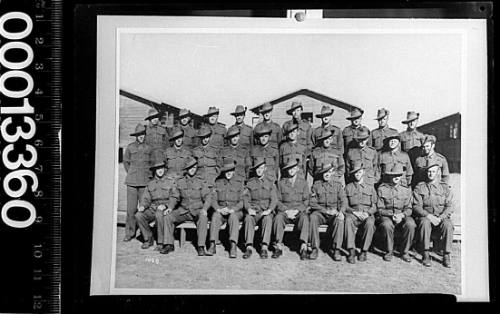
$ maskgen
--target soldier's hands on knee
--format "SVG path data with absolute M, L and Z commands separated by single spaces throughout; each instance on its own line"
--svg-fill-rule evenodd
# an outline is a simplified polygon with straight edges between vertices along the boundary
M 266 216 L 270 214 L 271 211 L 270 210 L 266 210 L 262 212 L 262 216 Z
M 162 210 L 162 211 L 166 209 L 166 206 L 162 204 L 157 207 L 158 210 Z
M 170 208 L 166 208 L 168 209 L 164 210 L 163 215 L 166 215 L 172 212 L 172 209 Z

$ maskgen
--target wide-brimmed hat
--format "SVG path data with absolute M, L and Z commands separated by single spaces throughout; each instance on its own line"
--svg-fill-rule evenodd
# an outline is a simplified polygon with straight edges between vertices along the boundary
M 389 115 L 390 111 L 384 108 L 380 108 L 382 109 L 379 109 L 377 113 L 377 118 L 376 116 L 375 120 L 379 120 L 383 118 L 388 115 Z
M 286 111 L 286 112 L 288 115 L 292 115 L 293 111 L 298 108 L 303 108 L 303 106 L 301 102 L 297 101 L 293 101 L 291 104 L 290 108 L 287 110 Z
M 203 138 L 206 137 L 210 136 L 212 133 L 212 129 L 207 126 L 202 126 L 198 131 L 197 137 Z
M 234 126 L 229 127 L 229 128 L 225 136 L 226 139 L 229 139 L 235 136 L 240 134 L 240 129 L 236 126 L 232 125 Z
M 282 170 L 286 170 L 293 167 L 298 165 L 300 161 L 300 159 L 289 159 L 286 164 L 282 166 Z
M 250 170 L 254 170 L 260 166 L 266 163 L 265 158 L 261 157 L 256 157 L 253 162 L 253 164 L 251 168 L 250 169 Z
M 357 119 L 363 115 L 364 111 L 358 108 L 353 108 L 350 112 L 350 116 L 348 117 L 346 117 L 346 119 L 351 120 Z
M 179 120 L 180 119 L 186 116 L 190 116 L 191 112 L 190 114 L 190 111 L 184 108 L 182 109 L 180 109 L 178 116 Z
M 351 175 L 362 169 L 364 169 L 364 167 L 363 163 L 359 160 L 354 160 L 356 161 L 353 161 L 351 170 L 349 172 L 350 176 Z
M 184 135 L 184 131 L 180 128 L 175 128 L 172 132 L 170 137 L 170 141 L 175 141 L 177 138 L 185 136 Z
M 323 117 L 332 115 L 334 111 L 334 109 L 328 106 L 324 105 L 323 105 L 319 114 L 316 114 L 317 119 L 318 118 L 322 118 Z
M 391 135 L 390 135 L 384 138 L 385 141 L 388 142 L 392 139 L 398 139 L 396 140 L 401 141 L 401 138 L 399 134 L 393 134 Z
M 354 135 L 353 138 L 358 141 L 366 139 L 370 136 L 370 132 L 368 128 L 366 127 L 361 127 L 356 130 Z
M 393 165 L 392 168 L 388 169 L 384 169 L 383 174 L 387 176 L 399 176 L 403 175 L 404 171 L 402 165 L 401 165 L 397 163 Z
M 220 171 L 222 173 L 230 171 L 235 169 L 236 165 L 236 161 L 230 158 L 228 158 L 224 160 L 223 165 Z
M 424 139 L 422 143 L 422 145 L 426 143 L 427 142 L 431 142 L 435 144 L 437 141 L 436 137 L 433 135 L 425 135 Z
M 129 135 L 131 136 L 138 136 L 142 135 L 146 133 L 146 129 L 145 126 L 140 123 L 136 125 L 135 130 L 134 132 Z
M 298 129 L 298 124 L 294 123 L 290 123 L 286 124 L 284 128 L 284 132 L 283 132 L 285 136 L 292 132 L 293 131 L 297 129 Z
M 429 164 L 429 165 L 422 168 L 423 171 L 426 171 L 431 168 L 436 166 L 439 167 L 441 166 L 439 164 L 434 162 L 434 163 Z
M 164 167 L 165 167 L 165 162 L 163 161 L 158 161 L 154 163 L 150 168 L 151 171 L 154 171 L 159 168 Z
M 163 113 L 159 112 L 155 109 L 150 109 L 148 112 L 148 116 L 143 120 L 150 120 L 154 118 L 161 118 L 162 114 Z
M 273 105 L 271 103 L 267 102 L 262 105 L 261 106 L 259 112 L 260 113 L 262 114 L 273 110 Z
M 331 170 L 334 166 L 334 164 L 332 163 L 328 163 L 326 164 L 322 164 L 322 166 L 316 170 L 315 174 L 317 175 L 321 175 Z
M 266 125 L 262 124 L 260 124 L 255 127 L 254 132 L 256 137 L 259 137 L 263 135 L 270 134 L 272 133 L 272 129 Z
M 419 113 L 413 111 L 409 111 L 408 113 L 407 111 L 407 119 L 402 121 L 403 124 L 407 124 L 419 118 Z
M 185 162 L 184 165 L 183 170 L 187 170 L 191 168 L 196 165 L 198 163 L 196 158 L 192 157 L 188 157 Z
M 318 142 L 318 143 L 325 140 L 326 139 L 332 136 L 333 134 L 330 130 L 326 129 L 321 129 L 321 130 L 315 137 L 316 142 Z
M 208 117 L 215 114 L 219 114 L 219 109 L 215 107 L 209 107 L 207 114 L 206 114 L 203 116 Z
M 235 116 L 243 114 L 245 114 L 247 110 L 247 107 L 241 106 L 243 105 L 238 105 L 235 110 L 234 112 L 230 113 L 231 115 Z

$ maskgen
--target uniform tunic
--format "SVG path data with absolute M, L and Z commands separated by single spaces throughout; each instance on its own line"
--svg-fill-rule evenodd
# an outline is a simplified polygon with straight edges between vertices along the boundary
M 331 146 L 339 151 L 340 151 L 341 155 L 345 154 L 344 153 L 344 142 L 342 132 L 340 128 L 334 125 L 330 124 L 326 126 L 322 125 L 314 129 L 312 133 L 312 138 L 311 140 L 313 144 L 313 146 L 317 146 L 316 138 L 322 134 L 323 134 L 323 130 L 329 130 L 332 134 L 332 139 Z
M 248 125 L 243 123 L 241 124 L 234 124 L 234 126 L 235 126 L 239 129 L 240 133 L 239 145 L 243 146 L 250 150 L 253 145 L 253 128 Z
M 413 130 L 408 129 L 400 133 L 401 145 L 402 151 L 407 152 L 409 156 L 411 162 L 414 169 L 416 169 L 415 165 L 415 161 L 417 157 L 421 155 L 422 151 L 421 147 L 424 143 L 425 135 L 421 132 L 415 129 Z
M 442 181 L 447 183 L 449 180 L 449 170 L 447 161 L 445 157 L 437 152 L 433 152 L 432 154 L 418 157 L 415 162 L 415 167 L 417 171 L 417 175 L 418 177 L 416 183 L 426 181 L 427 176 L 427 172 L 424 168 L 429 166 L 433 164 L 438 164 L 441 171 L 440 178 Z
M 269 140 L 271 144 L 275 144 L 273 146 L 277 147 L 281 144 L 282 140 L 282 130 L 280 126 L 276 123 L 272 121 L 266 122 L 268 121 L 263 121 L 261 122 L 260 122 L 255 126 L 254 131 L 255 145 L 259 144 L 258 142 L 258 138 L 256 137 L 255 130 L 261 128 L 260 125 L 264 126 L 270 129 L 271 129 L 272 133 L 270 134 L 270 138 Z
M 297 122 L 292 119 L 293 120 L 289 120 L 284 123 L 282 129 L 284 134 L 284 130 L 286 130 L 288 125 L 293 124 L 298 124 L 298 130 L 297 139 L 298 143 L 306 147 L 308 154 L 312 149 L 313 145 L 312 144 L 312 138 L 311 140 L 312 130 L 311 125 L 308 120 L 303 119 Z
M 266 146 L 258 145 L 253 146 L 250 154 L 251 160 L 251 164 L 254 164 L 256 157 L 263 157 L 265 160 L 267 169 L 265 174 L 268 179 L 273 183 L 277 181 L 279 173 L 279 155 L 278 148 L 269 142 Z
M 380 170 L 378 162 L 378 155 L 375 149 L 368 146 L 366 146 L 362 148 L 356 147 L 357 148 L 352 148 L 348 151 L 346 161 L 346 172 L 351 171 L 355 162 L 358 161 L 362 162 L 364 168 L 365 174 L 365 179 L 364 179 L 367 184 L 373 185 L 380 180 Z
M 391 136 L 396 136 L 399 134 L 397 130 L 393 128 L 391 128 L 386 125 L 385 127 L 380 128 L 380 127 L 375 129 L 371 131 L 370 136 L 368 140 L 368 145 L 372 147 L 378 151 L 381 151 L 384 145 L 384 139 Z
M 154 125 L 150 123 L 146 127 L 146 131 L 145 142 L 151 146 L 152 150 L 165 150 L 169 145 L 169 137 L 166 128 L 160 125 Z
M 311 157 L 308 164 L 309 173 L 317 180 L 322 180 L 322 177 L 315 177 L 315 174 L 324 166 L 322 165 L 333 164 L 335 169 L 334 176 L 334 180 L 344 185 L 344 181 L 345 165 L 343 157 L 340 151 L 332 147 L 324 148 L 326 147 L 315 147 L 312 152 Z
M 373 186 L 365 183 L 351 182 L 346 187 L 346 193 L 348 201 L 348 205 L 346 211 L 346 223 L 345 221 L 347 247 L 348 249 L 355 248 L 355 244 L 357 229 L 359 228 L 361 232 L 361 250 L 366 251 L 370 248 L 375 230 L 375 220 L 374 215 L 377 210 L 377 192 Z M 352 213 L 358 211 L 364 212 L 369 215 L 366 219 L 362 220 Z
M 383 175 L 386 169 L 391 169 L 397 164 L 401 164 L 404 173 L 401 179 L 401 185 L 409 187 L 412 181 L 413 169 L 408 154 L 397 149 L 396 150 L 386 151 L 382 151 L 379 156 L 379 162 L 380 170 Z
M 184 139 L 183 144 L 187 149 L 191 150 L 198 146 L 198 140 L 196 136 L 196 130 L 189 124 L 185 125 L 179 124 L 176 126 L 182 129 L 184 133 Z
M 233 159 L 236 163 L 235 171 L 234 175 L 235 179 L 244 183 L 247 181 L 249 174 L 249 170 L 251 163 L 250 153 L 249 149 L 238 144 L 235 146 L 229 145 L 223 148 L 221 156 L 222 160 L 222 165 L 226 159 Z
M 291 160 L 299 159 L 299 176 L 305 177 L 306 170 L 307 148 L 299 143 L 298 141 L 294 142 L 289 141 L 285 141 L 279 148 L 280 169 L 285 165 Z
M 183 176 L 183 168 L 185 164 L 186 159 L 191 156 L 191 152 L 183 146 L 180 148 L 176 148 L 174 144 L 174 146 L 167 149 L 165 153 L 165 162 L 167 170 L 167 174 L 179 178 Z
M 220 148 L 213 146 L 211 142 L 206 146 L 200 145 L 194 149 L 192 153 L 193 157 L 197 159 L 198 163 L 198 167 L 197 176 L 201 178 L 207 182 L 210 186 L 214 185 L 215 180 L 219 174 L 219 170 L 222 165 L 221 159 L 219 155 Z
M 224 146 L 225 140 L 225 136 L 227 131 L 226 127 L 222 124 L 218 122 L 217 123 L 213 125 L 209 123 L 205 123 L 204 126 L 208 127 L 212 130 L 211 138 L 210 142 L 214 147 L 221 148 Z
M 357 130 L 362 127 L 361 125 L 354 127 L 353 125 L 349 125 L 343 129 L 342 133 L 344 144 L 344 154 L 348 155 L 347 154 L 351 148 L 355 147 L 356 145 L 355 146 L 354 136 Z

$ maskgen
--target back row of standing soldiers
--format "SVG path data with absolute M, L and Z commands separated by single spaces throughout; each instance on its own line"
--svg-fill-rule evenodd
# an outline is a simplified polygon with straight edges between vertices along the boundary
M 194 174 L 202 186 L 217 193 L 222 189 L 215 180 L 226 175 L 225 165 L 233 163 L 234 168 L 231 182 L 250 190 L 253 183 L 252 177 L 259 162 L 266 165 L 265 177 L 269 191 L 277 187 L 280 193 L 276 196 L 280 199 L 293 192 L 285 190 L 289 169 L 291 164 L 296 163 L 297 177 L 304 181 L 303 185 L 310 188 L 305 179 L 310 175 L 313 179 L 313 189 L 323 181 L 326 167 L 334 181 L 349 195 L 349 189 L 359 181 L 354 174 L 363 169 L 363 185 L 379 194 L 383 176 L 397 169 L 401 172 L 399 185 L 411 192 L 410 187 L 417 190 L 419 182 L 429 182 L 429 166 L 438 168 L 436 181 L 447 196 L 441 199 L 441 203 L 449 199 L 450 189 L 446 183 L 449 175 L 445 157 L 433 151 L 437 139 L 432 135 L 425 135 L 416 129 L 419 113 L 408 112 L 407 119 L 401 122 L 408 125 L 407 130 L 400 132 L 388 126 L 389 111 L 383 108 L 377 111 L 379 127 L 371 131 L 360 123 L 364 112 L 356 107 L 347 118 L 352 123 L 342 131 L 331 123 L 333 109 L 324 105 L 316 116 L 322 120 L 321 126 L 313 129 L 308 121 L 301 118 L 303 108 L 301 102 L 292 102 L 287 112 L 292 118 L 281 126 L 271 120 L 272 104 L 266 103 L 259 108 L 264 120 L 253 129 L 244 123 L 246 108 L 238 105 L 232 114 L 237 121 L 228 129 L 218 122 L 218 108 L 210 107 L 206 116 L 208 121 L 197 131 L 190 124 L 189 110 L 180 110 L 178 125 L 168 130 L 159 124 L 160 113 L 154 111 L 145 119 L 151 122 L 146 126 L 139 124 L 131 135 L 138 138 L 125 149 L 123 161 L 127 174 L 127 220 L 125 242 L 135 237 L 138 202 L 142 202 L 152 180 L 148 170 L 152 165 L 155 170 L 164 163 L 166 170 L 165 178 L 182 185 L 189 176 L 186 165 L 195 159 L 197 168 Z M 281 255 L 280 243 L 285 222 L 295 222 L 291 217 L 277 215 L 275 219 L 279 217 L 275 233 L 277 249 L 273 255 Z M 314 234 L 309 235 L 304 226 L 306 218 L 296 220 L 301 233 L 301 241 L 305 244 L 318 241 Z M 200 219 L 183 215 L 173 217 L 169 214 L 170 223 L 178 223 L 188 218 Z M 391 219 L 392 227 L 385 222 L 388 235 L 400 219 Z M 164 253 L 173 250 L 173 246 L 161 244 L 159 230 L 159 239 Z M 317 216 L 314 220 L 316 224 L 326 222 L 326 216 Z M 392 244 L 388 242 L 387 260 L 392 256 Z M 192 186 L 188 184 L 184 199 L 190 197 Z M 406 239 L 412 240 L 412 232 L 405 229 Z M 401 196 L 393 195 L 392 208 Z M 445 261 L 449 266 L 449 255 L 445 248 Z M 353 221 L 365 221 L 366 217 L 362 215 Z M 408 248 L 403 250 L 403 259 L 407 259 Z M 313 243 L 312 260 L 317 254 Z M 351 196 L 357 193 L 362 198 L 366 193 L 351 192 Z M 360 260 L 367 259 L 362 249 Z M 334 251 L 334 259 L 338 257 L 338 247 Z M 204 242 L 205 238 L 201 233 L 198 240 Z M 210 245 L 209 252 L 214 252 L 216 248 Z M 183 208 L 190 208 L 193 204 L 184 204 Z M 333 231 L 338 233 L 341 228 L 337 226 Z M 160 229 L 166 228 L 162 220 Z M 367 211 L 373 215 L 373 207 Z M 424 253 L 424 264 L 428 264 Z M 412 218 L 405 215 L 405 221 Z

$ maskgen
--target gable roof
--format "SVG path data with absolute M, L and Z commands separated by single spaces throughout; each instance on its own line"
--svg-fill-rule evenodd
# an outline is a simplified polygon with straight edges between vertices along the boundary
M 321 102 L 329 104 L 343 109 L 347 111 L 350 111 L 355 108 L 360 109 L 360 108 L 354 105 L 349 104 L 327 96 L 307 89 L 302 89 L 295 92 L 286 95 L 271 101 L 270 102 L 273 106 L 278 103 L 282 102 L 300 95 L 304 95 L 317 100 Z M 255 114 L 259 114 L 259 110 L 262 104 L 249 109 Z

